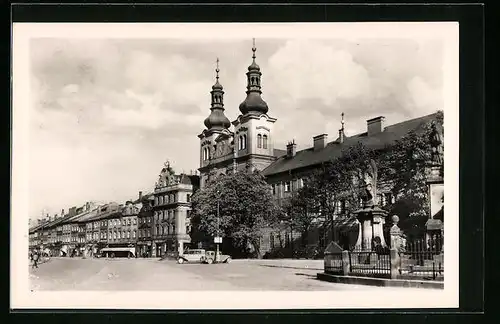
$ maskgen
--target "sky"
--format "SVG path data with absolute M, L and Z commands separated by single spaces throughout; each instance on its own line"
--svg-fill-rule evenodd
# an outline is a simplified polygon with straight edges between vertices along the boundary
M 210 113 L 210 90 L 214 83 L 216 57 L 220 59 L 220 82 L 224 87 L 225 114 L 232 121 L 239 115 L 238 105 L 245 99 L 247 66 L 251 63 L 252 39 L 210 40 L 155 38 L 109 38 L 31 38 L 29 46 L 30 83 L 29 140 L 29 210 L 31 218 L 38 218 L 44 210 L 51 214 L 92 201 L 121 203 L 137 198 L 139 190 L 151 192 L 165 160 L 169 160 L 177 172 L 196 170 L 199 165 L 199 140 L 197 136 L 204 128 L 203 121 Z M 340 114 L 344 112 L 346 136 L 366 131 L 366 120 L 378 116 L 385 116 L 387 125 L 432 113 L 443 108 L 443 41 L 439 39 L 369 38 L 353 41 L 345 39 L 256 38 L 256 62 L 261 66 L 263 99 L 268 103 L 270 116 L 277 118 L 274 133 L 275 147 L 284 149 L 287 142 L 294 139 L 300 149 L 311 147 L 313 135 L 329 133 L 329 140 L 335 140 L 340 126 Z

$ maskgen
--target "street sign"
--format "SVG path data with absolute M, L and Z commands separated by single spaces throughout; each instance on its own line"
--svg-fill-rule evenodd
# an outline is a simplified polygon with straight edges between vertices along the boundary
M 216 243 L 222 243 L 222 237 L 214 237 L 214 243 L 218 244 Z

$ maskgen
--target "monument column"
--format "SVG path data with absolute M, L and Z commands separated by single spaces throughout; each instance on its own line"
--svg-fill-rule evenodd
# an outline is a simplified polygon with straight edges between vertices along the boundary
M 444 231 L 444 190 L 443 147 L 442 130 L 438 129 L 438 125 L 434 123 L 432 126 L 432 130 L 430 136 L 430 141 L 432 149 L 432 153 L 431 160 L 426 169 L 426 181 L 428 188 L 429 202 L 430 206 L 429 211 L 429 218 L 426 224 L 426 242 L 427 242 L 436 237 L 443 239 Z

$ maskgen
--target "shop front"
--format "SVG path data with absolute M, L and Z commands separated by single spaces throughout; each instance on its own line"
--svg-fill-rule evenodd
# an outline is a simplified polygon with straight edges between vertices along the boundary
M 152 255 L 152 244 L 149 240 L 149 242 L 143 241 L 139 241 L 137 244 L 137 253 L 138 257 L 142 257 L 144 258 L 151 257 Z

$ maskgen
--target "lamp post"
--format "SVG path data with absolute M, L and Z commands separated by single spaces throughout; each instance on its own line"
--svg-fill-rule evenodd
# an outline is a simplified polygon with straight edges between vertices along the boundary
M 219 260 L 219 245 L 220 219 L 220 210 L 219 212 L 220 206 L 220 191 L 217 191 L 217 228 L 216 233 L 217 237 L 216 250 L 215 261 L 218 262 Z

